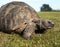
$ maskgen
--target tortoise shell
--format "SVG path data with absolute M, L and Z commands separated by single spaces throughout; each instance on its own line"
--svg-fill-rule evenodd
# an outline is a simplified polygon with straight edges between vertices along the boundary
M 37 13 L 32 7 L 27 4 L 23 2 L 14 2 L 16 1 L 12 2 L 6 4 L 1 7 L 0 12 L 0 29 L 7 30 L 20 30 L 20 31 L 24 30 L 28 23 L 33 22 L 39 21 L 40 19 L 40 18 Z

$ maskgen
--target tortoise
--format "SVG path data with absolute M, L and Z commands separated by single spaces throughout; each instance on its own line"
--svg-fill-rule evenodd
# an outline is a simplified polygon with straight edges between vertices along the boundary
M 20 34 L 22 33 L 22 35 L 25 39 L 29 39 L 36 30 L 41 30 L 40 28 L 42 28 L 40 26 L 42 25 L 40 24 L 41 22 L 40 18 L 37 13 L 32 7 L 27 4 L 23 2 L 14 1 L 9 3 L 8 3 L 4 5 L 0 8 L 0 30 L 2 30 L 10 32 L 16 32 Z M 52 27 L 52 26 L 51 25 L 51 27 Z M 38 32 L 39 31 L 37 31 L 37 32 Z
M 50 28 L 54 27 L 54 22 L 52 20 L 46 19 L 39 19 L 41 20 L 40 23 L 40 31 L 41 29 L 40 33 L 46 33 L 44 32 L 48 29 L 52 29 Z

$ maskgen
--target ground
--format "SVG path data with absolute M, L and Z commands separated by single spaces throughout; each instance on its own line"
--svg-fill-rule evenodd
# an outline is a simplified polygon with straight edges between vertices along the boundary
M 41 17 L 42 19 L 45 18 L 53 20 L 55 24 L 54 28 L 47 30 L 46 33 L 42 34 L 36 34 L 32 36 L 30 40 L 26 40 L 19 35 L 17 34 L 8 34 L 1 32 L 0 33 L 0 47 L 60 47 L 60 12 L 38 12 L 38 13 Z

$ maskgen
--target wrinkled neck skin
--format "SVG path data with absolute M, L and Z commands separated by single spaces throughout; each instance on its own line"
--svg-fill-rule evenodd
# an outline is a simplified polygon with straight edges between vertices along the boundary
M 43 23 L 41 19 L 40 23 L 39 27 L 40 25 L 40 30 L 45 29 L 46 31 L 47 28 Z
M 46 29 L 44 25 L 42 25 L 42 21 L 40 19 L 40 21 L 36 23 L 37 29 L 35 32 L 36 33 L 41 34 L 45 32 L 46 30 Z

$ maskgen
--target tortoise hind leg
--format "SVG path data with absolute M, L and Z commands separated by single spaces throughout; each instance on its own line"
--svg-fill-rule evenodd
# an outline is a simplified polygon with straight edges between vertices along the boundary
M 32 22 L 28 24 L 23 33 L 23 37 L 26 39 L 30 39 L 31 35 L 34 33 L 36 28 L 34 27 L 36 27 L 35 23 Z

